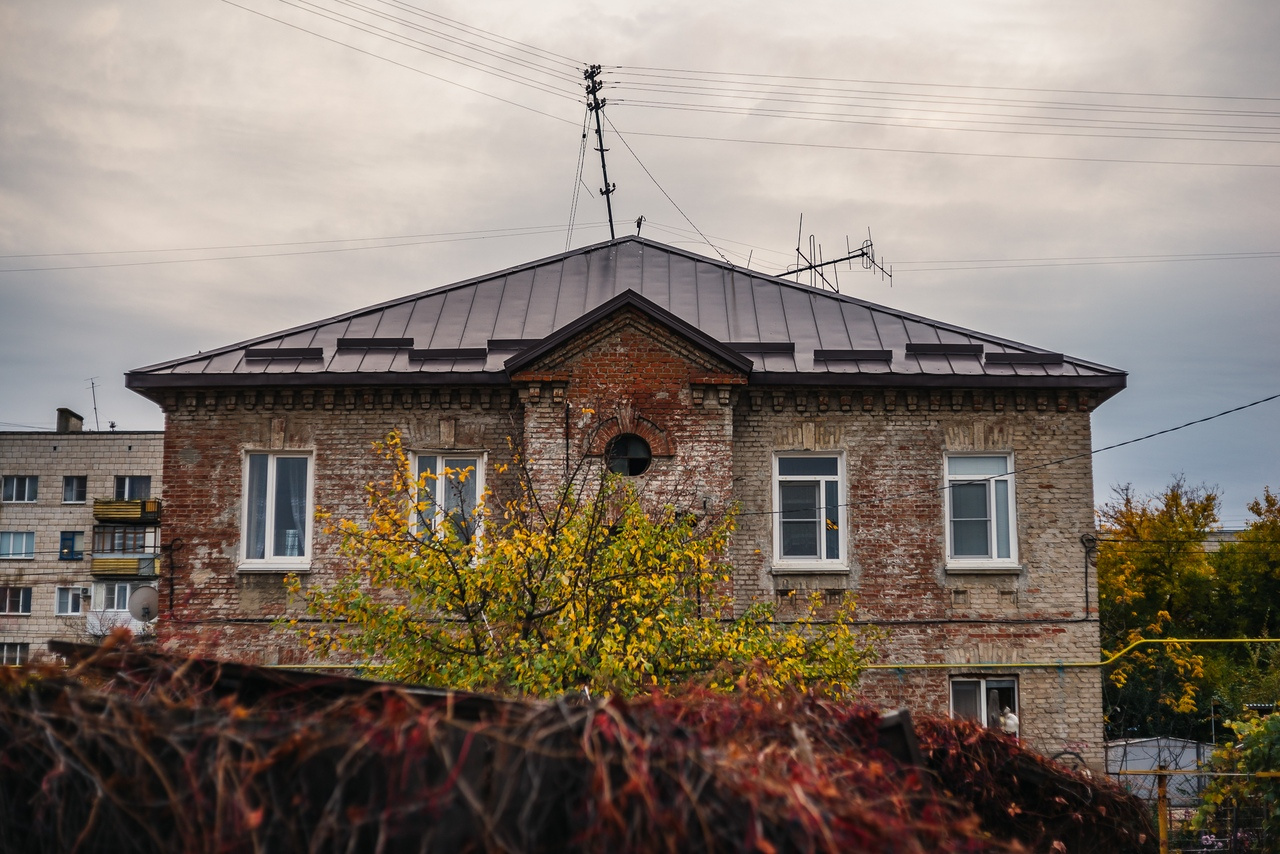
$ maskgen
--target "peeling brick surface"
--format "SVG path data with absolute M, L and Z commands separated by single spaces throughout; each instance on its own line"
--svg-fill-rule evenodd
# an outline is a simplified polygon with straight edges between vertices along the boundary
M 316 504 L 340 518 L 363 515 L 361 485 L 380 476 L 370 445 L 394 428 L 405 432 L 405 447 L 426 451 L 487 452 L 487 483 L 502 490 L 493 465 L 511 460 L 510 444 L 522 449 L 541 485 L 557 484 L 580 454 L 599 454 L 618 433 L 640 434 L 655 452 L 651 468 L 638 482 L 645 498 L 698 512 L 742 511 L 731 547 L 736 603 L 776 599 L 780 590 L 821 590 L 829 596 L 856 595 L 862 619 L 885 626 L 891 634 L 880 646 L 881 663 L 948 664 L 951 668 L 876 671 L 865 676 L 866 697 L 882 706 L 945 714 L 949 708 L 949 678 L 956 675 L 1017 676 L 1023 739 L 1047 754 L 1072 748 L 1096 764 L 1101 758 L 1100 675 L 1098 669 L 1026 668 L 1025 664 L 1097 660 L 1096 583 L 1078 538 L 1094 528 L 1090 458 L 1054 462 L 1089 451 L 1091 396 L 1058 390 L 1042 392 L 749 385 L 742 373 L 636 311 L 613 314 L 516 374 L 505 387 L 192 390 L 168 394 L 165 457 L 167 535 L 183 539 L 174 576 L 175 606 L 163 623 L 165 647 L 264 662 L 299 661 L 297 643 L 269 622 L 291 612 L 277 573 L 238 572 L 245 454 L 255 450 L 305 451 L 314 460 Z M 773 460 L 778 452 L 828 452 L 843 459 L 847 501 L 845 561 L 823 572 L 784 572 L 774 565 Z M 1012 454 L 1019 566 L 995 573 L 957 572 L 945 559 L 944 455 L 948 452 Z M 331 536 L 316 532 L 307 584 L 327 584 L 344 569 Z M 998 669 L 975 670 L 975 663 L 999 663 Z

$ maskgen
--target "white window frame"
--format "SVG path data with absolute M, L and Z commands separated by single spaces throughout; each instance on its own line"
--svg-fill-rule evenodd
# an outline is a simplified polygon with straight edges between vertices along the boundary
M 67 475 L 63 477 L 63 494 L 62 503 L 78 505 L 87 503 L 87 476 L 83 475 Z M 68 500 L 67 498 L 68 486 L 74 485 L 79 486 L 83 486 L 84 497 L 78 499 Z
M 446 469 L 461 470 L 460 466 L 455 465 L 449 466 L 449 462 L 468 461 L 473 464 L 474 470 L 466 479 L 474 481 L 474 491 L 476 507 L 464 508 L 467 515 L 468 525 L 474 525 L 470 532 L 473 538 L 479 539 L 481 535 L 480 517 L 473 512 L 484 501 L 485 489 L 485 470 L 487 466 L 487 453 L 480 451 L 465 451 L 416 451 L 412 453 L 411 472 L 415 486 L 423 471 L 423 463 L 430 462 L 433 472 L 440 473 Z M 432 518 L 427 519 L 425 515 L 411 519 L 411 529 L 416 532 L 420 530 L 423 522 L 433 526 L 440 524 L 445 517 L 447 503 L 436 502 Z M 439 496 L 440 482 L 438 477 L 434 494 Z
M 817 452 L 775 452 L 772 459 L 771 488 L 773 507 L 773 570 L 781 572 L 830 571 L 847 571 L 849 564 L 849 545 L 847 515 L 847 467 L 844 453 L 837 451 Z M 819 554 L 807 556 L 783 556 L 783 521 L 782 483 L 817 483 L 821 504 L 814 522 L 819 527 L 818 548 Z M 782 461 L 791 459 L 830 459 L 835 461 L 835 474 L 781 474 Z M 827 524 L 833 515 L 837 528 L 835 542 L 838 554 L 830 557 L 830 541 Z M 835 507 L 831 506 L 829 484 L 834 484 Z
M 2 531 L 0 537 L 0 560 L 33 560 L 35 556 L 35 533 L 31 531 Z M 23 537 L 27 546 L 23 551 L 14 551 L 13 539 L 19 536 Z
M 151 475 L 115 475 L 114 495 L 116 500 L 146 500 L 152 497 L 151 490 L 153 479 Z M 143 496 L 136 495 L 137 487 L 145 480 L 147 494 Z
M 55 593 L 55 616 L 82 616 L 89 608 L 91 601 L 90 588 L 81 586 L 58 586 Z
M 947 569 L 978 570 L 1020 570 L 1018 559 L 1017 508 L 1014 456 L 1010 453 L 952 453 L 944 455 L 943 472 L 945 487 L 943 499 L 946 557 Z M 982 483 L 985 487 L 987 510 L 987 537 L 988 551 L 987 555 L 956 555 L 954 525 L 957 520 L 953 518 L 953 505 L 956 486 L 968 486 Z M 1004 474 L 952 474 L 952 462 L 969 459 L 1001 459 L 1004 463 Z M 1000 512 L 997 506 L 1002 492 L 1004 494 L 1009 555 L 1000 556 Z
M 29 661 L 30 649 L 30 644 L 26 642 L 0 642 L 0 666 L 19 666 L 25 664 Z
M 314 501 L 315 457 L 311 451 L 273 451 L 250 449 L 244 453 L 242 464 L 242 493 L 240 561 L 238 569 L 245 572 L 307 572 L 310 568 L 314 549 L 313 536 L 315 505 Z M 275 494 L 279 461 L 285 459 L 305 459 L 307 464 L 305 516 L 299 542 L 304 554 L 296 556 L 272 554 L 274 539 Z M 263 526 L 264 549 L 262 558 L 249 556 L 250 514 L 254 512 L 250 499 L 250 468 L 253 456 L 264 456 L 268 459 Z
M 16 615 L 25 616 L 30 616 L 32 612 L 32 601 L 33 589 L 29 586 L 11 585 L 13 586 L 0 586 L 0 615 L 12 616 Z
M 132 594 L 134 587 L 130 582 L 109 581 L 95 583 L 90 610 L 99 612 L 114 613 L 128 613 L 128 601 Z M 122 589 L 124 594 L 123 604 L 120 600 Z
M 949 699 L 949 716 L 954 719 L 958 717 L 956 707 L 956 684 L 971 684 L 976 686 L 978 691 L 978 717 L 975 721 L 984 727 L 1002 730 L 1001 709 L 989 709 L 989 690 L 1012 690 L 1013 706 L 1009 708 L 1021 723 L 1022 712 L 1019 681 L 1017 675 L 1001 674 L 992 674 L 977 676 L 956 676 L 951 678 L 948 685 Z
M 7 503 L 36 503 L 38 496 L 39 475 L 4 475 L 0 480 L 0 502 Z M 22 497 L 18 497 L 17 485 L 20 480 L 22 484 Z

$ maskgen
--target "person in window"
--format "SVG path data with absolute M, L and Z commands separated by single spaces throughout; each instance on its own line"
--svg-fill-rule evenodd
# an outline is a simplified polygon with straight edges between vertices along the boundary
M 1002 710 L 999 722 L 1001 730 L 1007 734 L 1017 737 L 1019 728 L 1019 720 L 1016 714 L 1006 705 Z

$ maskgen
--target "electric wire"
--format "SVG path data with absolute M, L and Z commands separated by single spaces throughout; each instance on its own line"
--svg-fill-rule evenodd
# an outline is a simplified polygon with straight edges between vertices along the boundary
M 428 239 L 361 246 L 339 247 L 319 249 L 306 249 L 282 252 L 268 252 L 188 258 L 166 259 L 16 268 L 0 268 L 0 274 L 148 266 L 171 264 L 313 255 L 461 242 L 541 235 L 559 232 L 563 226 L 556 225 L 531 228 L 523 231 L 505 230 L 509 233 L 493 234 L 478 234 L 474 236 L 444 236 Z M 588 227 L 597 227 L 600 223 L 591 223 Z M 168 250 L 136 250 L 161 252 Z
M 725 142 L 739 144 L 887 153 L 1042 161 L 1174 166 L 1247 168 L 1280 168 L 1280 163 L 1271 163 L 1134 158 L 1025 154 L 1002 152 L 957 151 L 883 146 L 873 146 L 779 140 L 628 130 L 629 135 L 693 141 Z
M 574 124 L 572 120 L 497 95 L 424 70 L 322 34 L 293 23 L 238 3 L 233 0 L 220 0 L 222 2 L 258 16 L 373 58 L 377 59 L 416 73 L 519 108 L 563 123 Z
M 393 5 L 420 16 L 445 24 L 507 47 L 513 47 L 527 54 L 560 61 L 576 73 L 580 72 L 583 63 L 579 60 L 492 32 L 422 8 L 401 0 L 377 0 L 385 5 Z
M 659 183 L 644 163 L 640 159 L 628 142 L 613 124 L 606 114 L 605 120 L 616 135 L 653 183 L 670 203 L 709 246 L 727 263 L 731 263 L 716 245 L 710 241 Z
M 585 108 L 574 182 L 573 187 L 568 225 L 566 230 L 565 251 L 570 249 L 580 194 L 580 188 L 584 186 L 583 175 L 587 145 L 589 122 L 591 111 L 589 103 Z
M 500 67 L 450 51 L 338 12 L 330 10 L 308 0 L 276 0 L 280 3 L 374 36 L 480 72 L 496 76 L 507 81 L 531 87 L 539 91 L 561 97 L 574 97 L 566 92 Z M 425 31 L 420 25 L 373 11 L 375 17 L 400 23 L 411 29 Z M 360 9 L 369 9 L 351 0 L 329 0 L 338 3 Z M 549 74 L 553 73 L 533 66 L 528 66 L 532 70 Z M 506 60 L 522 66 L 528 65 L 522 61 Z M 564 80 L 563 76 L 557 72 L 552 75 Z M 493 52 L 476 47 L 481 53 Z
M 986 477 L 968 476 L 963 478 L 962 483 L 980 483 L 1055 466 L 1149 440 L 1240 412 L 1280 398 L 1280 392 L 1207 416 L 1131 439 L 1029 466 L 1022 466 L 1001 474 Z M 851 509 L 904 499 L 947 492 L 953 488 L 951 484 L 838 504 L 825 504 L 812 508 L 793 508 L 820 510 L 830 507 L 847 508 Z M 791 511 L 775 510 L 739 510 L 737 516 L 774 516 Z

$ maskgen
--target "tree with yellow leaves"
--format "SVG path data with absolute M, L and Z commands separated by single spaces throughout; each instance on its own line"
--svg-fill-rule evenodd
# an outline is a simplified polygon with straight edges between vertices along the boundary
M 1188 486 L 1177 477 L 1163 493 L 1149 498 L 1140 497 L 1128 486 L 1116 488 L 1114 500 L 1101 507 L 1098 558 L 1099 608 L 1104 656 L 1110 656 L 1140 639 L 1205 637 L 1207 611 L 1214 594 L 1215 573 L 1203 547 L 1209 531 L 1217 526 L 1219 498 L 1212 490 Z M 1204 675 L 1204 658 L 1185 643 L 1138 647 L 1112 666 L 1103 687 L 1109 737 L 1164 735 L 1193 726 L 1198 715 L 1197 700 Z
M 474 471 L 444 470 L 414 478 L 397 433 L 377 446 L 389 466 L 389 479 L 367 486 L 368 519 L 330 521 L 353 568 L 333 586 L 304 588 L 295 576 L 288 584 L 326 628 L 302 632 L 311 650 L 322 655 L 344 653 L 379 666 L 381 677 L 452 688 L 546 697 L 582 690 L 626 695 L 692 680 L 725 691 L 743 683 L 762 690 L 820 685 L 836 694 L 849 694 L 870 654 L 869 637 L 854 624 L 852 602 L 828 609 L 816 600 L 801 605 L 797 619 L 781 623 L 772 604 L 756 604 L 735 615 L 729 594 L 730 568 L 722 559 L 734 518 L 700 518 L 667 506 L 646 506 L 628 481 L 585 459 L 551 495 L 539 491 L 519 455 L 502 480 L 515 485 L 509 498 L 486 492 L 470 507 L 459 497 L 473 492 Z

